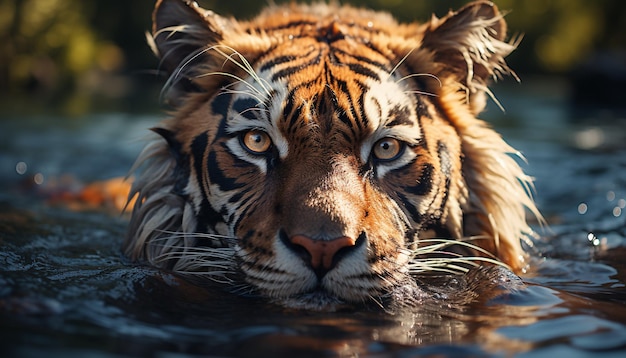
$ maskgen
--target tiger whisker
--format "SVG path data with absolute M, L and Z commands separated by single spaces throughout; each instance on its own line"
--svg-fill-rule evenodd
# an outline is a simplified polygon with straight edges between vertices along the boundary
M 269 114 L 270 112 L 265 102 L 261 98 L 254 94 L 246 91 L 238 90 L 223 89 L 221 93 L 228 94 L 241 94 L 253 97 L 258 101 L 257 106 L 258 107 L 254 107 L 247 109 L 250 110 L 254 110 L 263 111 Z M 264 107 L 265 108 L 260 108 L 260 107 Z
M 473 84 L 476 88 L 485 92 L 498 107 L 503 113 L 506 112 L 505 109 L 501 103 L 497 98 L 491 89 L 484 85 L 477 83 Z
M 408 264 L 409 272 L 412 274 L 436 271 L 444 271 L 454 273 L 464 273 L 469 270 L 465 267 L 456 264 L 463 264 L 475 267 L 480 266 L 480 262 L 494 264 L 509 269 L 509 266 L 499 260 L 485 257 L 475 256 L 469 256 L 467 257 L 425 258 L 413 261 Z M 450 272 L 448 269 L 455 270 Z
M 175 78 L 179 77 L 179 76 L 187 67 L 192 61 L 196 59 L 200 56 L 210 51 L 210 48 L 206 48 L 204 49 L 198 50 L 186 57 L 184 62 L 182 62 L 181 66 L 180 64 L 173 76 Z
M 457 275 L 467 273 L 468 269 L 463 267 L 453 266 L 448 267 L 430 266 L 426 268 L 422 269 L 411 269 L 410 273 L 414 275 L 423 274 L 431 274 L 436 272 L 440 273 L 451 274 Z
M 487 238 L 479 236 L 465 237 L 461 240 L 456 240 L 440 238 L 426 239 L 419 242 L 429 244 L 418 248 L 412 251 L 412 257 L 408 265 L 410 274 L 416 274 L 434 272 L 441 272 L 457 274 L 467 272 L 468 268 L 459 264 L 467 265 L 475 267 L 480 265 L 480 263 L 488 263 L 504 267 L 510 269 L 508 265 L 499 260 L 490 252 L 470 242 Z M 462 246 L 473 250 L 486 256 L 464 256 L 458 253 L 452 252 L 444 249 L 452 246 Z M 437 255 L 440 257 L 420 257 L 425 255 Z
M 222 45 L 217 45 L 210 48 L 214 50 L 223 56 L 228 60 L 235 64 L 242 69 L 255 80 L 264 91 L 267 96 L 271 96 L 271 93 L 266 86 L 268 83 L 263 83 L 264 81 L 255 71 L 247 59 L 239 52 L 232 48 L 228 46 Z M 229 55 L 219 49 L 223 47 L 233 53 Z M 233 59 L 233 56 L 238 56 L 241 61 L 241 63 Z
M 367 297 L 376 304 L 379 308 L 384 309 L 385 309 L 382 298 L 380 297 L 375 297 L 374 295 L 370 294 L 368 294 Z
M 469 268 L 457 264 L 463 264 L 476 267 L 480 266 L 480 262 L 494 264 L 509 269 L 508 265 L 505 264 L 499 260 L 476 256 L 477 257 L 436 258 L 432 258 L 424 259 L 419 262 L 413 262 L 408 265 L 410 274 L 438 272 L 443 272 L 456 274 L 468 272 Z
M 238 238 L 231 236 L 211 233 L 193 232 L 188 232 L 174 231 L 159 229 L 155 229 L 155 232 L 159 232 L 164 234 L 177 235 L 180 237 L 187 237 L 191 236 L 199 238 L 208 238 L 229 239 L 235 240 Z
M 229 291 L 232 293 L 240 295 L 246 295 L 250 296 L 255 295 L 256 289 L 252 286 L 248 284 L 242 283 L 238 283 L 240 284 L 232 285 L 229 287 Z
M 178 242 L 190 239 L 195 240 L 199 240 L 202 242 L 206 242 L 207 239 L 210 244 L 215 245 L 212 247 L 208 247 L 205 249 L 230 249 L 229 240 L 231 243 L 237 239 L 229 237 L 217 235 L 218 236 L 208 235 L 198 235 L 181 233 L 179 234 L 156 237 L 151 240 L 151 244 L 160 247 L 168 247 L 175 244 L 170 241 L 178 241 Z M 203 247 L 196 247 L 197 250 L 203 249 Z
M 225 62 L 230 61 L 242 69 L 254 79 L 269 97 L 271 94 L 262 80 L 254 70 L 245 57 L 230 47 L 221 45 L 216 45 L 196 51 L 185 58 L 185 59 L 169 79 L 164 87 L 164 90 L 172 86 L 173 83 L 187 67 L 194 60 L 200 56 L 212 50 L 225 57 Z M 197 75 L 196 78 L 200 78 L 212 74 L 218 74 L 233 78 L 239 82 L 243 82 L 251 90 L 261 96 L 265 94 L 243 79 L 238 76 L 224 72 L 212 72 L 212 73 Z M 230 56 L 218 48 L 223 47 L 233 51 L 233 52 Z M 244 64 L 241 63 L 233 59 L 233 58 L 237 54 Z M 172 33 L 168 36 L 170 36 L 176 31 L 169 28 Z M 176 47 L 175 47 L 168 52 L 175 52 Z M 261 104 L 264 101 L 258 100 Z M 164 59 L 167 55 L 166 53 L 163 57 Z
M 219 258 L 227 260 L 234 261 L 231 253 L 218 252 L 219 249 L 213 248 L 206 248 L 188 248 L 183 250 L 175 251 L 165 252 L 155 258 L 159 258 L 166 255 L 168 259 L 177 258 L 203 258 L 208 260 L 212 260 L 216 258 Z M 227 249 L 220 249 L 223 250 Z
M 259 91 L 251 84 L 246 81 L 240 77 L 231 73 L 225 72 L 221 72 L 210 72 L 197 75 L 196 78 L 199 78 L 216 75 L 219 75 L 227 77 L 232 78 L 245 85 L 249 89 L 254 93 L 247 92 L 243 92 L 249 95 L 255 97 L 259 103 L 264 103 L 263 99 L 259 96 L 263 95 L 263 93 Z M 227 93 L 229 92 L 224 92 Z
M 193 261 L 199 258 L 206 262 L 211 264 L 218 263 L 215 259 L 222 259 L 225 261 L 221 261 L 220 265 L 226 262 L 234 262 L 231 255 L 215 252 L 211 252 L 207 250 L 203 251 L 193 252 L 183 250 L 183 251 L 166 252 L 159 255 L 155 256 L 155 260 L 164 261 L 175 259 L 183 259 Z M 211 253 L 213 255 L 208 256 L 207 253 Z
M 416 73 L 414 74 L 410 74 L 401 78 L 396 81 L 396 84 L 400 84 L 399 83 L 410 78 L 416 77 L 420 77 L 424 76 L 429 77 L 434 79 L 438 82 L 439 86 L 439 87 L 443 87 L 443 83 L 441 81 L 438 76 L 428 73 Z
M 473 244 L 468 241 L 483 240 L 489 240 L 489 238 L 481 236 L 472 236 L 470 237 L 466 237 L 461 240 L 457 240 L 440 238 L 434 238 L 422 240 L 421 239 L 420 243 L 438 243 L 420 247 L 414 250 L 413 249 L 413 254 L 418 255 L 428 253 L 435 248 L 440 249 L 438 248 L 453 246 L 455 245 L 462 246 L 472 249 L 488 256 L 489 257 L 495 257 L 492 253 L 486 250 L 479 246 Z
M 404 93 L 420 94 L 423 95 L 434 97 L 438 97 L 438 95 L 434 93 L 423 91 L 415 90 L 411 90 L 409 91 L 404 91 Z
M 161 97 L 170 88 L 171 88 L 187 67 L 190 64 L 196 59 L 210 50 L 210 48 L 204 48 L 190 53 L 172 73 L 166 82 L 161 92 Z M 173 44 L 181 44 L 177 46 L 172 45 L 171 49 L 166 53 L 162 55 L 160 63 L 163 63 L 170 54 L 178 52 L 178 48 L 187 42 L 183 40 L 169 41 Z M 168 31 L 170 32 L 167 37 L 169 38 L 177 32 L 184 32 L 187 26 L 179 26 L 175 27 L 170 27 L 162 29 L 154 34 L 155 39 L 160 33 Z
M 416 47 L 407 52 L 407 53 L 394 67 L 389 73 L 386 79 L 387 80 L 389 80 L 396 70 L 407 60 L 411 53 L 417 49 L 417 47 Z
M 261 108 L 249 108 L 239 113 L 241 115 L 245 114 L 243 113 L 251 112 L 255 111 L 267 114 L 269 115 L 271 113 L 269 110 Z
M 175 74 L 173 73 L 168 77 L 160 92 L 159 96 L 162 101 L 164 98 L 169 90 L 174 87 L 175 83 L 179 80 L 179 75 L 182 70 L 181 68 L 181 71 L 176 72 Z M 160 67 L 165 61 L 165 60 L 170 53 L 174 53 L 176 52 L 176 48 L 175 47 L 162 56 L 159 66 Z
M 438 254 L 443 255 L 447 255 L 447 257 L 464 257 L 461 254 L 448 251 L 441 250 L 437 250 L 433 249 L 431 252 L 430 250 L 426 253 L 436 255 Z M 423 255 L 421 252 L 420 255 Z

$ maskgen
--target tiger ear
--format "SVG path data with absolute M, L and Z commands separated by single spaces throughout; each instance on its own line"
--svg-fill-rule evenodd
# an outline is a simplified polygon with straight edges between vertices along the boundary
M 219 44 L 223 37 L 223 33 L 228 30 L 234 20 L 225 19 L 208 10 L 202 9 L 196 2 L 188 0 L 157 0 L 153 14 L 153 19 L 152 35 L 147 37 L 153 51 L 160 60 L 160 67 L 165 70 L 170 77 L 167 86 L 168 100 L 176 102 L 180 98 L 182 93 L 199 90 L 192 79 L 197 73 L 197 66 L 207 59 L 206 48 Z
M 502 15 L 493 3 L 485 1 L 477 1 L 467 5 L 456 12 L 451 12 L 446 16 L 440 19 L 433 17 L 427 25 L 422 42 L 423 46 L 433 52 L 435 61 L 443 66 L 442 71 L 450 73 L 465 87 L 468 103 L 475 115 L 485 107 L 485 92 L 489 93 L 487 87 L 491 78 L 496 79 L 505 74 L 515 75 L 506 64 L 505 59 L 515 48 L 515 44 L 505 42 L 507 26 Z

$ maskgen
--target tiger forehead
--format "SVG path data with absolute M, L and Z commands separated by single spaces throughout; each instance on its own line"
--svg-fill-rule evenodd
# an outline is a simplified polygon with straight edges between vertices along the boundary
M 253 128 L 264 129 L 272 135 L 311 135 L 310 131 L 333 135 L 339 132 L 348 140 L 363 140 L 372 136 L 380 137 L 389 136 L 411 142 L 419 141 L 420 135 L 414 95 L 393 75 L 383 72 L 375 76 L 356 72 L 344 73 L 351 70 L 343 68 L 339 70 L 331 66 L 308 66 L 303 70 L 298 64 L 292 63 L 294 73 L 288 76 L 276 76 L 277 71 L 288 71 L 284 66 L 273 67 L 259 66 L 254 76 L 250 76 L 240 83 L 235 89 L 229 117 L 230 133 Z M 302 83 L 294 81 L 294 77 Z
M 291 38 L 298 37 L 310 37 L 325 38 L 331 40 L 348 36 L 354 38 L 369 38 L 372 34 L 389 35 L 388 30 L 394 26 L 398 26 L 397 22 L 389 14 L 334 4 L 317 3 L 309 5 L 302 5 L 292 4 L 288 6 L 276 7 L 269 7 L 257 18 L 250 22 L 248 30 L 251 33 L 269 33 L 273 36 L 283 36 Z
M 351 8 L 313 5 L 304 12 L 297 6 L 284 11 L 266 13 L 250 23 L 248 30 L 250 34 L 264 34 L 280 40 L 268 51 L 256 57 L 252 64 L 253 71 L 236 89 L 230 119 L 231 132 L 253 127 L 264 129 L 272 135 L 295 136 L 310 135 L 312 131 L 333 135 L 339 131 L 347 140 L 363 140 L 373 135 L 380 137 L 388 135 L 412 142 L 419 140 L 419 132 L 401 129 L 417 125 L 415 102 L 407 81 L 402 81 L 397 67 L 400 58 L 380 43 L 380 38 L 391 36 L 377 27 L 398 26 L 392 18 L 384 14 Z M 395 133 L 388 133 L 392 127 Z

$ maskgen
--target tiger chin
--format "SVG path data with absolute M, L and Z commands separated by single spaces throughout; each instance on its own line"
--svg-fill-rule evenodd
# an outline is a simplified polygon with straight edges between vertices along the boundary
M 156 3 L 149 42 L 160 60 L 160 69 L 170 75 L 163 92 L 166 100 L 174 109 L 170 117 L 153 130 L 156 134 L 137 159 L 131 197 L 135 198 L 129 232 L 122 248 L 130 258 L 172 271 L 202 284 L 218 283 L 237 293 L 258 295 L 287 306 L 323 310 L 343 306 L 372 305 L 385 307 L 419 302 L 419 277 L 434 273 L 461 273 L 476 265 L 501 265 L 519 273 L 527 266 L 521 243 L 532 234 L 526 215 L 542 218 L 530 195 L 532 183 L 512 157 L 519 154 L 477 116 L 484 108 L 490 80 L 513 74 L 504 58 L 515 49 L 515 40 L 506 40 L 506 23 L 494 4 L 482 1 L 471 3 L 459 10 L 424 23 L 398 24 L 389 14 L 333 4 L 270 6 L 249 22 L 223 17 L 186 0 L 161 0 Z

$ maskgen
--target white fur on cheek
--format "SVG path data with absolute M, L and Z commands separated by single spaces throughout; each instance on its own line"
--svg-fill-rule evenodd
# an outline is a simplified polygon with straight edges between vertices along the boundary
M 370 274 L 372 269 L 368 263 L 367 256 L 367 245 L 361 245 L 358 249 L 352 252 L 341 260 L 334 269 L 329 272 L 322 280 L 322 285 L 324 289 L 337 296 L 352 301 L 356 301 L 365 299 L 370 291 L 378 288 L 377 282 L 365 278 Z

